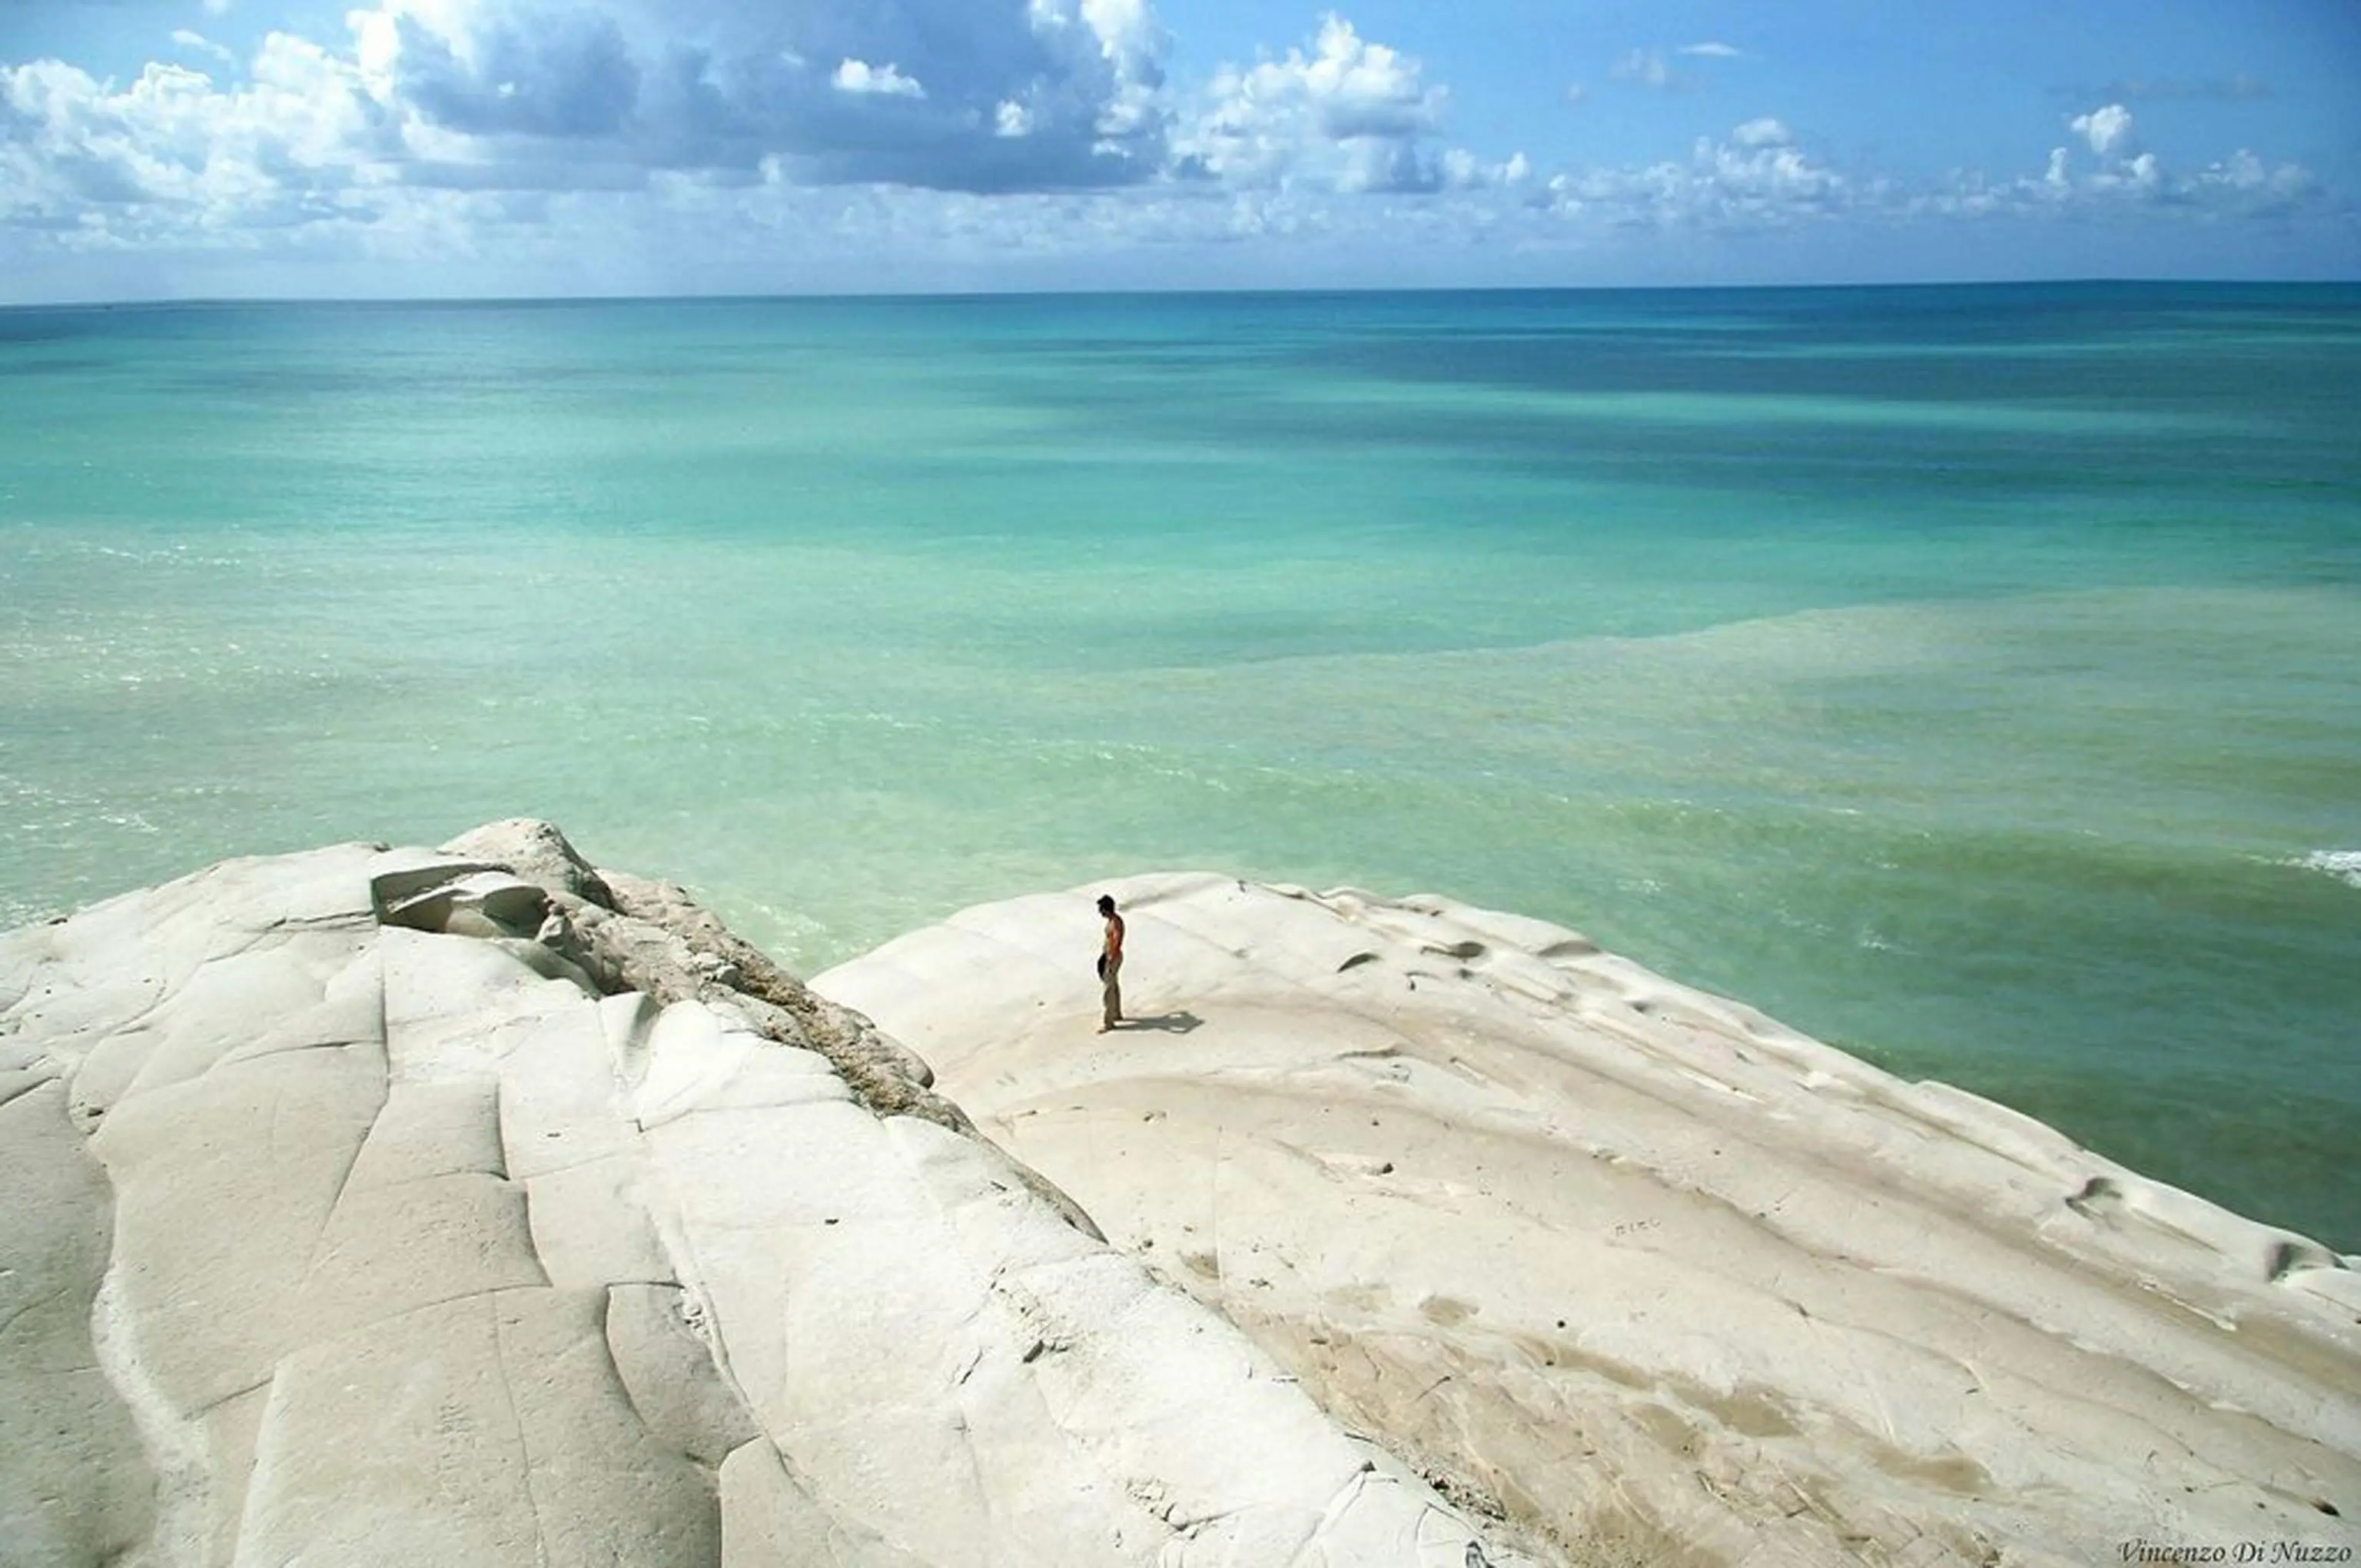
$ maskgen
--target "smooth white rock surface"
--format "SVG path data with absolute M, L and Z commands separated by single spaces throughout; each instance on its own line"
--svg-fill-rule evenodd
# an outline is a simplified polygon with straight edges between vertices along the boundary
M 1241 1325 L 1348 1427 L 1380 1433 L 1446 1489 L 1504 1508 L 1525 1550 L 1549 1562 L 1708 1564 L 2115 1563 L 2156 1545 L 2257 1552 L 2361 1551 L 2361 1271 L 2324 1248 L 2125 1170 L 2026 1116 L 1938 1083 L 1908 1083 L 1732 1003 L 1676 985 L 1553 925 L 1444 902 L 1274 888 L 1202 874 L 1159 874 L 977 907 L 817 978 L 813 989 L 862 1012 L 922 1055 L 983 1130 L 1085 1205 L 1114 1239 Z M 1126 911 L 1128 1028 L 1098 1035 L 1098 893 Z
M 1212 1564 L 1458 1568 L 1487 1556 L 1463 1516 L 1375 1444 L 1345 1434 L 1240 1332 L 1105 1244 L 1068 1199 L 973 1133 L 909 1052 L 789 981 L 673 889 L 586 868 L 546 824 L 504 823 L 436 851 L 357 846 L 235 862 L 0 940 L 0 1565 L 822 1564 L 837 1568 L 1212 1568 Z

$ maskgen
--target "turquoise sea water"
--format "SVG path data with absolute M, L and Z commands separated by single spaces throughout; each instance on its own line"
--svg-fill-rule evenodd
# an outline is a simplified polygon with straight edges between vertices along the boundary
M 0 312 L 0 925 L 77 905 L 225 856 L 357 837 L 432 841 L 496 815 L 554 817 L 598 860 L 680 879 L 807 974 L 968 903 L 1133 870 L 1179 866 L 1456 897 L 1546 916 L 1911 1075 L 1938 1076 L 2020 1106 L 2131 1165 L 2353 1250 L 2361 1235 L 2361 289 L 2088 286 L 1997 289 L 161 308 Z

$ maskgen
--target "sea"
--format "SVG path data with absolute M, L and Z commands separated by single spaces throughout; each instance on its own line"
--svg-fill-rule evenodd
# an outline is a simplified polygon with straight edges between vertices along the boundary
M 137 306 L 0 311 L 0 926 L 33 920 L 230 857 L 356 839 L 432 843 L 500 816 L 552 817 L 597 861 L 685 883 L 743 933 L 807 975 L 973 903 L 1158 868 L 1451 897 L 1565 923 L 1681 981 L 1733 996 L 1904 1075 L 1943 1079 L 2042 1118 L 2115 1160 L 2350 1252 L 2361 1236 L 2361 287 L 2088 284 L 2003 287 Z

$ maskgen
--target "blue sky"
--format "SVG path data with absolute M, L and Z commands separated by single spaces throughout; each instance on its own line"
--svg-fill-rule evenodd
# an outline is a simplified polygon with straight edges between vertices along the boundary
M 1350 0 L 1332 10 L 1213 0 L 0 0 L 0 300 L 1104 288 L 1701 284 L 2070 277 L 2361 278 L 2361 5 L 2347 0 L 1596 3 Z

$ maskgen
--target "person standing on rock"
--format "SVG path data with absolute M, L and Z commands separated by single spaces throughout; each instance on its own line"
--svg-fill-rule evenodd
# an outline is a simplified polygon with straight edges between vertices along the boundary
M 1103 948 L 1098 959 L 1098 970 L 1103 982 L 1103 1020 L 1099 1032 L 1110 1032 L 1123 1020 L 1119 979 L 1126 927 L 1112 895 L 1101 895 L 1097 901 L 1097 908 L 1104 921 Z

